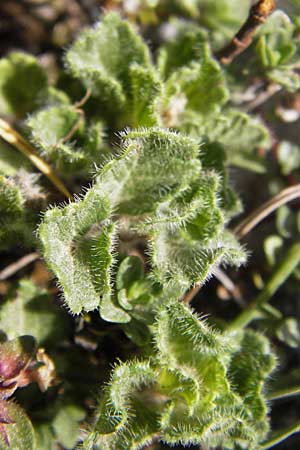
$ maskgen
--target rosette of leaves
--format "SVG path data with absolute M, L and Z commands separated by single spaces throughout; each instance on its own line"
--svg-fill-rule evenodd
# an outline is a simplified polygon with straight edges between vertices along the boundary
M 198 143 L 188 137 L 167 130 L 155 129 L 129 131 L 123 138 L 123 150 L 118 157 L 106 164 L 97 175 L 95 183 L 82 200 L 60 208 L 53 208 L 46 213 L 39 232 L 45 259 L 58 278 L 68 307 L 74 313 L 91 310 L 100 307 L 101 316 L 108 321 L 127 322 L 131 319 L 126 312 L 112 301 L 112 291 L 111 272 L 113 268 L 117 217 L 121 228 L 121 217 L 128 216 L 132 229 L 145 231 L 152 241 L 151 248 L 153 270 L 153 278 L 162 283 L 179 284 L 184 289 L 194 282 L 202 282 L 208 277 L 214 264 L 225 262 L 239 263 L 244 260 L 244 253 L 232 236 L 224 232 L 225 218 L 218 197 L 223 198 L 223 209 L 229 211 L 235 202 L 235 197 L 227 187 L 225 177 L 222 183 L 213 171 L 215 160 L 208 158 L 202 169 Z
M 209 327 L 203 319 L 199 318 L 187 307 L 181 304 L 173 304 L 160 309 L 154 329 L 155 343 L 155 352 L 151 358 L 139 361 L 135 360 L 118 364 L 114 369 L 99 406 L 97 419 L 92 430 L 83 445 L 85 449 L 136 450 L 157 438 L 170 445 L 208 444 L 212 449 L 220 445 L 226 449 L 259 449 L 268 432 L 267 406 L 263 393 L 268 376 L 275 367 L 276 361 L 266 337 L 252 331 L 244 331 L 229 335 L 217 331 Z

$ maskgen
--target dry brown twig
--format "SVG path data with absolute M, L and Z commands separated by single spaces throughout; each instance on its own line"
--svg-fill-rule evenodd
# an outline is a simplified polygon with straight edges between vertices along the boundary
M 264 203 L 252 213 L 233 229 L 233 233 L 240 237 L 240 238 L 244 236 L 248 233 L 257 225 L 264 219 L 281 206 L 289 202 L 300 198 L 300 183 L 291 187 L 286 188 L 281 191 L 276 195 L 269 200 Z
M 28 265 L 33 262 L 37 260 L 40 256 L 38 252 L 34 252 L 24 256 L 17 261 L 5 267 L 0 273 L 0 281 L 5 280 L 10 277 L 14 275 L 14 274 Z
M 245 50 L 252 42 L 254 34 L 257 28 L 264 23 L 275 8 L 275 4 L 274 0 L 259 0 L 250 10 L 248 17 L 246 21 L 234 37 L 231 42 L 222 49 L 216 54 L 217 59 L 224 65 L 229 64 L 233 61 L 233 59 Z

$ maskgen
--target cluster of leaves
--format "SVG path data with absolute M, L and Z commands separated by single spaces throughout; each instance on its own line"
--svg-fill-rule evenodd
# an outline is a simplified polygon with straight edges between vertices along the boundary
M 236 100 L 244 87 L 237 82 L 241 68 L 223 69 L 212 52 L 232 37 L 248 14 L 250 2 L 246 1 L 236 16 L 236 1 L 212 2 L 204 0 L 137 1 L 134 12 L 125 9 L 134 23 L 122 18 L 118 12 L 106 12 L 94 27 L 83 31 L 64 55 L 65 69 L 60 71 L 56 85 L 49 83 L 47 74 L 34 57 L 16 51 L 0 61 L 0 113 L 15 122 L 42 160 L 46 160 L 75 197 L 64 203 L 52 191 L 52 187 L 36 174 L 28 160 L 4 143 L 0 142 L 0 248 L 5 251 L 38 250 L 57 281 L 58 289 L 51 287 L 52 293 L 27 279 L 21 279 L 0 307 L 0 327 L 6 340 L 3 349 L 23 341 L 20 336 L 31 335 L 46 351 L 38 367 L 49 390 L 44 394 L 29 386 L 16 396 L 28 411 L 32 426 L 24 410 L 7 400 L 20 385 L 10 373 L 0 374 L 1 387 L 13 384 L 13 390 L 0 399 L 0 445 L 31 450 L 49 450 L 59 445 L 67 449 L 73 449 L 79 440 L 85 449 L 138 450 L 158 439 L 171 446 L 197 444 L 230 449 L 260 449 L 269 434 L 269 414 L 266 399 L 267 381 L 277 362 L 268 340 L 260 333 L 243 329 L 231 332 L 218 331 L 181 302 L 189 289 L 208 280 L 219 266 L 239 266 L 246 261 L 246 252 L 227 224 L 241 209 L 241 202 L 229 183 L 228 166 L 263 173 L 268 161 L 261 156 L 270 146 L 269 132 L 260 119 L 243 111 Z M 256 68 L 263 79 L 292 91 L 298 89 L 298 26 L 279 11 L 258 32 L 248 73 Z M 109 382 L 95 406 L 95 416 L 85 427 L 85 435 L 79 437 L 79 422 L 85 418 L 91 394 L 99 381 L 108 376 L 110 358 L 94 353 L 106 332 L 107 321 L 123 331 L 140 357 L 132 359 L 124 343 L 126 362 L 115 364 Z M 138 23 L 157 28 L 157 46 L 155 57 L 137 29 Z M 299 164 L 300 158 L 287 159 L 282 156 L 283 171 L 295 170 Z M 7 363 L 0 347 L 0 372 Z M 87 386 L 82 379 L 82 366 L 87 366 Z M 63 302 L 71 317 L 56 305 Z M 91 329 L 96 337 L 96 342 L 85 334 Z M 8 408 L 16 407 L 19 417 Z M 279 153 L 285 152 L 282 142 Z
M 203 319 L 199 318 L 186 307 L 181 304 L 169 304 L 158 313 L 153 332 L 154 336 L 154 354 L 147 360 L 126 362 L 115 367 L 110 382 L 105 391 L 105 396 L 93 432 L 85 444 L 84 449 L 137 449 L 152 441 L 158 433 L 163 441 L 171 445 L 178 443 L 185 445 L 202 443 L 214 447 L 220 445 L 230 449 L 239 444 L 239 448 L 256 449 L 264 438 L 268 429 L 266 418 L 266 404 L 262 391 L 265 380 L 274 367 L 275 361 L 266 338 L 251 331 L 231 335 L 222 334 L 215 330 L 210 329 Z

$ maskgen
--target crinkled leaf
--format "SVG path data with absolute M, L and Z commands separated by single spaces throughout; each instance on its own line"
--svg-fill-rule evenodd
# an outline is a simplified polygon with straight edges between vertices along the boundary
M 196 141 L 178 133 L 163 129 L 155 128 L 135 130 L 122 134 L 122 154 L 104 166 L 99 172 L 96 182 L 97 187 L 109 198 L 111 203 L 119 213 L 123 213 L 131 215 L 138 215 L 153 212 L 158 204 L 170 198 L 188 186 L 191 181 L 197 177 L 201 167 L 200 162 L 197 158 L 199 151 L 199 147 Z
M 245 254 L 235 239 L 223 233 L 224 217 L 218 203 L 216 194 L 219 186 L 217 177 L 210 175 L 202 175 L 199 187 L 195 190 L 192 211 L 186 208 L 184 204 L 177 203 L 177 211 L 172 202 L 166 206 L 164 211 L 161 207 L 151 244 L 151 256 L 155 276 L 161 283 L 174 279 L 184 284 L 188 284 L 205 281 L 212 271 L 214 266 L 223 262 L 239 265 L 245 260 Z
M 39 229 L 39 234 L 43 247 L 44 256 L 50 268 L 54 271 L 63 290 L 66 303 L 71 312 L 77 314 L 83 310 L 88 311 L 99 307 L 101 295 L 110 291 L 110 284 L 109 279 L 112 260 L 111 252 L 114 227 L 110 224 L 106 225 L 103 221 L 110 217 L 110 203 L 96 186 L 90 189 L 82 201 L 68 205 L 63 208 L 54 208 L 46 212 L 43 222 Z
M 273 13 L 265 25 L 261 27 L 260 34 L 256 47 L 257 54 L 260 62 L 269 79 L 281 85 L 292 92 L 296 91 L 300 86 L 300 78 L 297 69 L 299 69 L 299 62 L 298 64 L 300 46 L 300 42 L 297 28 L 286 14 L 279 10 Z
M 82 33 L 66 55 L 66 62 L 73 75 L 81 80 L 87 87 L 92 89 L 92 94 L 98 97 L 103 106 L 115 115 L 116 110 L 121 116 L 121 127 L 125 126 L 150 125 L 156 124 L 158 119 L 155 109 L 160 90 L 160 83 L 151 64 L 149 51 L 146 45 L 131 25 L 114 12 L 105 15 L 103 19 L 97 26 Z
M 84 139 L 85 141 L 81 142 L 84 128 L 86 125 L 78 112 L 74 107 L 64 104 L 56 106 L 52 106 L 38 112 L 29 118 L 27 124 L 30 130 L 32 139 L 35 145 L 44 156 L 55 164 L 59 170 L 64 172 L 64 174 L 89 168 L 92 164 L 99 162 L 100 148 L 96 154 L 94 147 L 99 145 L 98 130 L 93 126 L 87 133 Z
M 257 333 L 247 332 L 230 335 L 222 334 L 211 328 L 184 305 L 179 303 L 172 303 L 160 310 L 154 330 L 156 355 L 147 360 L 122 363 L 115 367 L 98 410 L 98 420 L 93 430 L 84 443 L 85 449 L 136 450 L 159 434 L 162 440 L 169 445 L 203 444 L 208 442 L 215 447 L 223 444 L 227 448 L 235 448 L 238 444 L 243 448 L 256 449 L 268 433 L 267 407 L 262 392 L 265 381 L 276 363 L 267 340 Z M 236 363 L 240 358 L 243 362 L 242 366 Z
M 180 128 L 181 125 L 189 111 L 193 112 L 197 112 L 199 116 L 216 113 L 227 100 L 228 96 L 224 77 L 217 61 L 212 58 L 206 35 L 203 30 L 195 26 L 188 25 L 178 22 L 172 24 L 176 31 L 175 36 L 161 49 L 158 62 L 160 70 L 166 79 L 166 86 L 165 95 L 163 103 L 163 117 L 167 125 Z

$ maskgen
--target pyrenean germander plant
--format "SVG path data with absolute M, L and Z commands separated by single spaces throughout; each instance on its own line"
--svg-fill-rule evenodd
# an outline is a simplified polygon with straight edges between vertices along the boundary
M 230 167 L 238 173 L 246 168 L 261 174 L 268 170 L 268 159 L 262 157 L 270 146 L 269 131 L 259 118 L 240 107 L 243 88 L 257 75 L 273 93 L 285 88 L 292 92 L 299 88 L 298 25 L 279 10 L 272 14 L 273 1 L 260 1 L 250 9 L 250 1 L 245 2 L 245 17 L 238 18 L 227 0 L 212 8 L 204 1 L 140 2 L 130 21 L 117 12 L 105 12 L 94 27 L 83 31 L 64 54 L 64 69 L 59 69 L 56 85 L 50 84 L 46 73 L 33 56 L 15 51 L 0 61 L 0 124 L 0 207 L 1 215 L 0 248 L 5 254 L 32 250 L 14 266 L 7 266 L 0 274 L 3 281 L 40 257 L 30 279 L 22 278 L 8 286 L 0 310 L 0 324 L 3 336 L 0 346 L 0 449 L 48 450 L 53 448 L 99 450 L 133 450 L 173 446 L 254 450 L 267 449 L 299 430 L 298 424 L 272 434 L 270 423 L 271 400 L 280 397 L 269 381 L 278 362 L 268 332 L 275 320 L 278 337 L 284 316 L 267 301 L 296 269 L 300 260 L 300 244 L 292 244 L 255 300 L 231 322 L 198 314 L 188 305 L 200 287 L 216 274 L 228 287 L 228 279 L 221 268 L 245 265 L 248 251 L 239 239 L 264 216 L 267 207 L 233 230 L 230 222 L 243 208 L 230 180 Z M 272 209 L 300 195 L 296 187 L 271 202 Z M 244 76 L 237 56 L 252 42 L 247 72 Z M 263 322 L 267 334 L 246 327 L 253 319 Z M 154 43 L 149 45 L 142 35 L 152 29 Z M 29 357 L 21 347 L 29 342 L 32 348 Z M 286 390 L 283 396 L 298 393 L 298 387 Z M 244 21 L 244 25 L 228 46 L 228 42 Z M 48 185 L 41 174 L 48 176 Z

